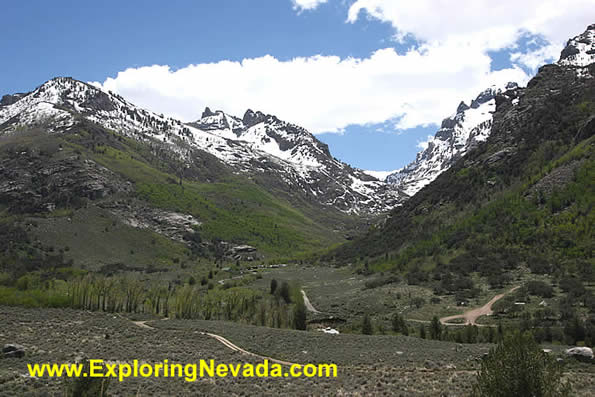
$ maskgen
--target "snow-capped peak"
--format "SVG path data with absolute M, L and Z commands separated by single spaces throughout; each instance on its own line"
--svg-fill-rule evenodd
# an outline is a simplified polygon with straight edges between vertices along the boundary
M 438 175 L 446 170 L 458 159 L 479 143 L 487 139 L 491 131 L 493 114 L 496 109 L 496 95 L 503 94 L 513 100 L 517 95 L 518 85 L 514 83 L 509 83 L 502 87 L 493 86 L 483 91 L 467 105 L 464 101 L 458 105 L 456 113 L 442 121 L 441 127 L 434 136 L 425 143 L 425 148 L 418 153 L 415 160 L 400 170 L 386 177 L 386 181 L 409 196 L 413 195 L 422 188 L 434 180 Z
M 275 116 L 249 110 L 242 119 L 218 110 L 205 109 L 200 120 L 194 123 L 185 124 L 178 120 L 151 112 L 133 105 L 117 94 L 104 91 L 98 87 L 66 77 L 59 77 L 46 82 L 31 93 L 4 96 L 0 103 L 0 134 L 16 130 L 21 126 L 40 126 L 49 132 L 67 133 L 82 119 L 89 120 L 115 132 L 145 142 L 158 141 L 188 162 L 201 157 L 200 150 L 214 156 L 237 172 L 253 176 L 260 175 L 276 189 L 284 189 L 319 204 L 328 205 L 347 213 L 375 213 L 387 211 L 396 204 L 398 197 L 387 185 L 333 158 L 326 145 L 318 140 L 304 128 L 280 120 Z
M 595 24 L 588 26 L 586 31 L 568 41 L 566 46 L 561 53 L 558 64 L 566 66 L 570 66 L 585 67 L 595 62 Z
M 182 122 L 135 106 L 116 94 L 104 91 L 95 86 L 67 77 L 58 77 L 48 81 L 30 93 L 23 95 L 17 100 L 9 105 L 0 107 L 0 125 L 10 122 L 9 129 L 19 125 L 46 122 L 58 118 L 63 119 L 63 127 L 67 127 L 73 123 L 75 113 L 80 114 L 86 118 L 107 128 L 118 131 L 126 135 L 147 135 L 165 142 L 171 141 L 172 134 L 181 135 L 184 130 Z
M 221 111 L 212 112 L 209 108 L 205 108 L 202 119 L 190 124 L 198 129 L 216 134 L 222 137 L 247 144 L 254 150 L 264 152 L 277 158 L 294 164 L 301 167 L 319 167 L 326 161 L 335 161 L 330 155 L 327 145 L 321 142 L 305 129 L 296 125 L 279 120 L 276 116 L 266 114 L 259 111 L 247 110 L 242 119 L 227 114 Z

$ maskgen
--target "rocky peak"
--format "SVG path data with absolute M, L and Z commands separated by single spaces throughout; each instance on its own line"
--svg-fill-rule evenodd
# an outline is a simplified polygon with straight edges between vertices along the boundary
M 469 107 L 464 101 L 461 101 L 457 108 L 457 113 L 463 112 L 464 111 L 470 108 Z
M 585 32 L 569 40 L 566 46 L 562 51 L 558 63 L 558 65 L 584 67 L 595 62 L 595 24 L 593 24 L 588 26 Z
M 255 112 L 250 109 L 248 109 L 245 113 L 242 119 L 243 122 L 246 127 L 250 127 L 266 120 L 267 116 L 263 113 L 259 111 Z
M 175 136 L 180 137 L 188 134 L 188 130 L 180 121 L 142 109 L 126 101 L 119 95 L 69 77 L 57 77 L 46 82 L 33 91 L 20 97 L 17 101 L 9 105 L 0 107 L 0 124 L 3 128 L 0 132 L 12 130 L 21 125 L 33 125 L 41 123 L 54 126 L 49 130 L 56 131 L 67 128 L 74 124 L 76 119 L 75 114 L 81 115 L 88 120 L 127 136 L 133 136 L 139 139 L 154 138 L 162 142 L 170 142 Z
M 468 105 L 464 102 L 459 103 L 455 114 L 443 120 L 440 128 L 432 139 L 428 141 L 425 149 L 418 153 L 415 160 L 400 170 L 387 176 L 386 181 L 391 184 L 398 190 L 410 196 L 414 194 L 451 166 L 454 162 L 479 143 L 486 140 L 491 131 L 493 112 L 496 110 L 497 96 L 505 96 L 507 100 L 511 100 L 518 95 L 518 84 L 509 82 L 505 87 L 491 87 L 483 91 Z
M 4 95 L 0 100 L 0 107 L 2 106 L 6 106 L 11 105 L 15 103 L 23 97 L 27 95 L 29 93 L 17 93 L 10 95 L 11 94 Z
M 202 114 L 201 117 L 201 119 L 208 117 L 214 116 L 217 114 L 213 112 L 212 112 L 209 107 L 205 107 L 205 109 Z

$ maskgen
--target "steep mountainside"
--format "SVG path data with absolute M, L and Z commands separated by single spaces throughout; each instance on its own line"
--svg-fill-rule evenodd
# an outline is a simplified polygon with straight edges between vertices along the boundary
M 595 126 L 595 63 L 586 64 L 586 59 L 592 60 L 594 24 L 585 33 L 569 41 L 558 63 L 542 67 L 526 88 L 511 96 L 508 92 L 496 93 L 492 99 L 495 103 L 491 132 L 485 141 L 481 142 L 400 207 L 392 211 L 384 224 L 371 228 L 367 235 L 331 252 L 326 258 L 331 261 L 366 263 L 366 268 L 374 269 L 408 271 L 415 280 L 420 272 L 435 269 L 437 280 L 452 271 L 465 275 L 477 271 L 485 277 L 503 278 L 508 270 L 524 264 L 537 273 L 566 272 L 580 274 L 583 279 L 594 277 L 593 254 L 594 188 L 595 172 L 593 154 Z
M 257 112 L 247 111 L 242 120 L 227 115 L 222 112 L 213 113 L 207 109 L 202 119 L 195 123 L 187 125 L 178 120 L 158 115 L 135 106 L 117 95 L 70 78 L 57 78 L 47 82 L 31 93 L 4 97 L 0 107 L 0 132 L 9 132 L 21 126 L 45 125 L 49 131 L 60 132 L 72 127 L 77 117 L 82 117 L 125 136 L 144 142 L 158 141 L 186 162 L 192 163 L 191 151 L 197 149 L 209 153 L 237 172 L 266 179 L 265 185 L 272 189 L 293 192 L 288 197 L 292 199 L 296 196 L 314 205 L 353 214 L 374 214 L 387 211 L 396 203 L 397 195 L 383 183 L 356 169 L 333 158 L 327 147 L 303 128 L 279 120 L 275 117 Z
M 117 95 L 101 91 L 90 85 L 68 78 L 55 78 L 29 93 L 4 96 L 0 104 L 0 220 L 4 250 L 0 255 L 0 269 L 22 272 L 43 267 L 45 263 L 73 263 L 78 266 L 128 268 L 159 268 L 163 266 L 185 266 L 186 262 L 209 258 L 219 261 L 258 260 L 298 254 L 342 241 L 346 234 L 351 234 L 365 219 L 347 216 L 353 207 L 337 209 L 296 187 L 296 183 L 306 184 L 297 168 L 289 174 L 289 163 L 248 144 L 230 139 L 136 107 Z M 341 190 L 329 182 L 322 189 L 332 189 L 339 196 Z
M 432 139 L 427 142 L 427 147 L 418 154 L 415 160 L 400 170 L 386 177 L 386 181 L 407 195 L 412 196 L 446 170 L 460 158 L 480 143 L 486 140 L 491 131 L 493 114 L 496 108 L 496 95 L 503 95 L 514 101 L 518 97 L 519 89 L 515 83 L 508 83 L 504 89 L 493 87 L 482 92 L 468 105 L 464 102 L 460 103 L 455 114 L 443 120 L 441 127 Z
M 254 154 L 252 156 L 236 157 L 233 164 L 234 168 L 250 173 L 258 172 L 269 175 L 275 175 L 286 184 L 286 189 L 302 193 L 318 202 L 348 213 L 360 214 L 385 212 L 398 203 L 399 197 L 396 192 L 374 178 L 332 157 L 326 144 L 322 143 L 302 127 L 282 121 L 272 115 L 266 115 L 259 111 L 247 110 L 242 119 L 227 114 L 221 111 L 213 112 L 207 107 L 199 120 L 189 125 L 194 128 L 217 136 L 220 140 L 240 145 Z

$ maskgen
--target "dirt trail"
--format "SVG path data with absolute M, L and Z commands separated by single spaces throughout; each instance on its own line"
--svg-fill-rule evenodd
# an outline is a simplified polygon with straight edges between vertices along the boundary
M 481 316 L 486 315 L 490 315 L 493 313 L 492 308 L 493 304 L 503 297 L 507 294 L 512 292 L 519 288 L 519 286 L 516 286 L 508 291 L 501 294 L 495 296 L 487 303 L 483 306 L 478 308 L 472 309 L 462 314 L 449 316 L 444 317 L 440 319 L 440 323 L 447 325 L 461 325 L 459 324 L 452 324 L 447 322 L 457 319 L 464 319 L 465 321 L 464 325 L 476 325 L 476 320 Z
M 270 357 L 257 354 L 246 350 L 232 343 L 232 342 L 220 335 L 210 333 L 202 331 L 199 334 L 208 336 L 215 339 L 222 344 L 231 350 L 263 360 L 267 360 L 271 362 L 289 366 L 296 365 L 301 365 L 299 364 L 290 362 L 277 359 Z M 155 330 L 157 329 L 147 324 L 148 319 L 147 321 L 132 321 L 135 325 L 141 328 Z
M 147 329 L 155 329 L 155 328 L 150 326 L 145 323 L 148 321 L 132 321 L 133 323 L 139 327 Z
M 316 309 L 311 303 L 304 290 L 302 289 L 301 291 L 306 309 L 311 312 L 316 313 L 322 313 Z

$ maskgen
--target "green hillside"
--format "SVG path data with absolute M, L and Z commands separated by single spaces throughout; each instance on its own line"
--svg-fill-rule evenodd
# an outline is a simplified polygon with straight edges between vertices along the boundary
M 487 142 L 471 152 L 402 206 L 392 212 L 385 224 L 372 227 L 364 237 L 344 245 L 326 256 L 328 261 L 367 263 L 370 269 L 382 270 L 393 269 L 413 272 L 417 270 L 450 269 L 460 272 L 478 271 L 487 276 L 501 274 L 524 263 L 537 273 L 563 272 L 578 272 L 587 277 L 593 277 L 593 205 L 595 201 L 594 189 L 593 136 L 595 129 L 595 86 L 591 80 L 577 78 L 572 70 L 549 64 L 532 80 L 517 106 L 500 97 L 491 135 Z
M 225 165 L 206 153 L 197 151 L 190 154 L 191 160 L 185 162 L 154 141 L 140 142 L 125 138 L 81 119 L 77 129 L 66 134 L 48 134 L 43 127 L 22 129 L 0 139 L 0 162 L 6 181 L 1 193 L 0 216 L 3 238 L 0 254 L 0 270 L 5 278 L 12 279 L 30 271 L 58 265 L 95 270 L 116 265 L 123 269 L 173 269 L 204 262 L 234 263 L 235 259 L 226 256 L 226 250 L 235 245 L 248 244 L 257 249 L 254 259 L 261 261 L 278 260 L 290 256 L 296 257 L 341 241 L 343 236 L 333 230 L 339 222 L 326 222 L 331 218 L 341 221 L 341 214 L 323 215 L 323 210 L 307 204 L 298 207 L 281 195 L 274 195 L 257 181 L 241 175 L 234 175 Z M 196 223 L 191 234 L 182 227 L 175 238 L 152 227 L 136 227 L 129 219 L 133 213 L 138 215 L 134 221 L 150 221 L 155 215 L 175 213 L 192 216 Z

